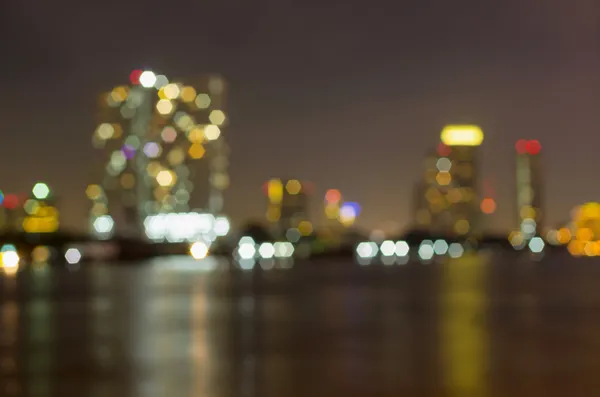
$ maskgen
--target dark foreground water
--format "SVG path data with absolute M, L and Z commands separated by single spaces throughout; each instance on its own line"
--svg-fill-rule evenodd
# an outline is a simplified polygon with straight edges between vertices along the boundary
M 347 262 L 296 263 L 292 268 L 261 271 L 231 270 L 229 263 L 199 263 L 186 258 L 168 258 L 134 266 L 88 266 L 78 270 L 42 269 L 20 273 L 17 277 L 0 276 L 0 396 L 118 397 L 122 396 L 199 397 L 250 396 L 264 397 L 439 396 L 539 396 L 584 397 L 597 395 L 600 384 L 600 260 L 574 260 L 561 255 L 536 263 L 497 253 L 489 257 L 464 258 L 444 264 L 418 264 L 360 267 Z

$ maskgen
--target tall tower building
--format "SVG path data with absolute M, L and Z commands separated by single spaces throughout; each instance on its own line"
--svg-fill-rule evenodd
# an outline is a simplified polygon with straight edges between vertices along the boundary
M 543 225 L 543 196 L 542 192 L 543 186 L 541 156 L 540 158 L 541 146 L 540 141 L 520 139 L 515 146 L 517 154 L 516 159 L 516 196 L 517 220 L 522 237 L 527 240 L 539 233 Z
M 223 205 L 223 191 L 229 185 L 228 168 L 228 148 L 221 133 L 227 122 L 225 110 L 226 84 L 219 76 L 206 76 L 188 85 L 148 71 L 135 70 L 130 76 L 130 84 L 118 86 L 100 97 L 98 118 L 100 122 L 93 136 L 93 145 L 103 153 L 102 171 L 95 183 L 89 186 L 86 192 L 92 203 L 90 223 L 93 232 L 99 237 L 106 237 L 115 232 L 137 237 L 147 234 L 146 220 L 159 214 L 185 214 L 191 211 L 209 213 L 215 215 L 222 213 Z
M 286 238 L 291 241 L 299 239 L 302 236 L 310 235 L 313 231 L 313 227 L 309 220 L 308 212 L 309 198 L 312 189 L 309 183 L 293 179 L 288 180 L 272 179 L 264 185 L 265 191 L 268 198 L 267 221 L 271 224 L 274 235 L 278 238 Z
M 426 157 L 424 180 L 418 183 L 416 187 L 416 195 L 421 196 L 416 201 L 415 223 L 418 229 L 439 235 L 458 236 L 463 238 L 476 237 L 480 234 L 480 209 L 479 192 L 476 157 L 477 148 L 483 142 L 483 133 L 479 127 L 473 126 L 452 125 L 444 128 L 441 134 L 441 142 L 438 146 L 436 153 Z

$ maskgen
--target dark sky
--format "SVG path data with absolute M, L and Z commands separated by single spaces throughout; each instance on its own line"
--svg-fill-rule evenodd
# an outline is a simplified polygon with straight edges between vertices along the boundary
M 126 81 L 131 69 L 145 66 L 168 76 L 191 76 L 208 72 L 222 73 L 230 82 L 230 127 L 226 132 L 232 148 L 232 186 L 227 195 L 227 210 L 236 221 L 265 211 L 260 185 L 274 175 L 294 175 L 315 182 L 321 195 L 327 188 L 339 188 L 348 199 L 363 204 L 362 226 L 379 227 L 389 220 L 405 225 L 410 216 L 413 184 L 422 171 L 422 157 L 438 140 L 444 123 L 471 122 L 481 125 L 487 135 L 482 150 L 484 176 L 494 185 L 500 205 L 492 223 L 497 227 L 513 227 L 514 143 L 518 138 L 536 138 L 542 141 L 547 182 L 546 197 L 550 221 L 565 220 L 572 205 L 600 198 L 598 167 L 600 112 L 600 4 L 595 0 L 509 0 L 501 1 L 461 0 L 368 0 L 252 0 L 140 1 L 0 0 L 0 188 L 6 191 L 27 190 L 38 179 L 49 181 L 63 198 L 64 222 L 68 227 L 85 227 L 87 205 L 84 192 L 98 158 L 91 147 L 96 94 Z

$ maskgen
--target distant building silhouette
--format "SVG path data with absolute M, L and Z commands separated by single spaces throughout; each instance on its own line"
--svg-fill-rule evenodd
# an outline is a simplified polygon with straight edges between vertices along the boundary
M 540 233 L 544 225 L 543 200 L 543 185 L 541 155 L 541 145 L 539 141 L 535 140 L 527 140 L 521 139 L 515 145 L 516 153 L 516 201 L 518 228 L 524 240 L 527 240 Z
M 481 233 L 481 216 L 477 157 L 478 147 L 483 142 L 483 134 L 480 128 L 476 126 L 459 126 L 446 126 L 441 135 L 442 142 L 438 145 L 437 150 L 426 157 L 424 178 L 415 185 L 415 224 L 417 229 L 436 235 L 455 236 L 463 238 L 479 237 Z
M 313 227 L 308 214 L 309 197 L 312 192 L 312 185 L 307 182 L 302 182 L 296 179 L 273 179 L 264 184 L 264 190 L 268 200 L 266 217 L 271 227 L 273 235 L 277 238 L 284 238 L 295 242 L 303 236 L 311 235 L 313 231 Z

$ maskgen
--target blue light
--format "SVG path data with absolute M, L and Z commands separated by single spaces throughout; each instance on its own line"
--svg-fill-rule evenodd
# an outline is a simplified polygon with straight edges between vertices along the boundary
M 345 202 L 342 206 L 340 210 L 345 212 L 346 213 L 353 213 L 354 217 L 358 217 L 361 211 L 361 208 L 359 204 L 355 202 Z
M 4 195 L 2 191 L 0 191 L 0 207 L 3 204 L 4 200 Z
M 16 247 L 12 244 L 6 244 L 1 247 L 0 252 L 14 252 L 16 251 Z

